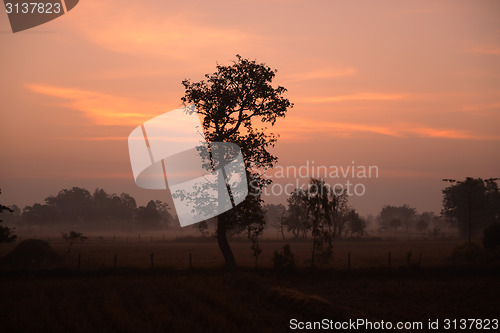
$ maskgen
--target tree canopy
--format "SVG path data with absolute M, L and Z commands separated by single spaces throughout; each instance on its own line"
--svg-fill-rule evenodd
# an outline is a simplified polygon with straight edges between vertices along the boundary
M 12 229 L 8 227 L 0 225 L 0 243 L 8 243 L 14 241 L 17 237 L 14 233 L 13 235 Z M 15 211 L 9 207 L 0 204 L 0 213 L 4 211 L 13 212 Z M 0 223 L 4 221 L 0 220 Z M 0 193 L 1 195 L 1 191 L 0 189 Z
M 379 216 L 380 220 L 381 228 L 386 230 L 389 229 L 395 231 L 400 227 L 404 225 L 407 233 L 409 232 L 409 229 L 413 220 L 416 215 L 416 209 L 405 204 L 401 206 L 395 206 L 387 205 L 383 207 Z
M 137 206 L 136 200 L 130 194 L 124 193 L 119 195 L 107 193 L 104 189 L 97 189 L 91 194 L 88 190 L 78 187 L 60 190 L 56 195 L 48 196 L 43 204 L 37 203 L 25 207 L 19 214 L 19 224 L 28 227 L 32 226 L 47 227 L 61 225 L 73 226 L 87 230 L 100 230 L 113 228 L 128 229 L 157 229 L 169 226 L 174 223 L 174 217 L 168 212 L 169 208 L 167 204 L 160 201 L 151 201 L 145 206 Z
M 495 179 L 469 178 L 463 181 L 447 180 L 453 183 L 443 190 L 443 206 L 442 213 L 448 220 L 451 223 L 458 228 L 462 236 L 469 235 L 469 237 L 476 235 L 484 228 L 496 222 L 500 222 L 500 193 Z
M 278 136 L 268 130 L 268 126 L 273 126 L 278 118 L 285 117 L 287 110 L 294 106 L 283 95 L 287 90 L 282 86 L 273 87 L 272 82 L 277 72 L 264 64 L 236 55 L 236 61 L 231 65 L 217 65 L 214 73 L 205 75 L 205 80 L 194 82 L 185 79 L 182 83 L 185 89 L 185 94 L 181 101 L 187 104 L 195 104 L 199 113 L 203 118 L 202 123 L 205 137 L 208 142 L 230 142 L 238 145 L 241 149 L 249 182 L 248 190 L 250 195 L 236 207 L 218 216 L 217 229 L 217 238 L 227 266 L 236 266 L 236 262 L 228 242 L 226 234 L 230 229 L 243 229 L 262 230 L 251 226 L 253 224 L 264 225 L 264 213 L 260 196 L 262 187 L 270 183 L 270 180 L 264 179 L 254 170 L 271 168 L 278 159 L 268 150 L 276 144 Z

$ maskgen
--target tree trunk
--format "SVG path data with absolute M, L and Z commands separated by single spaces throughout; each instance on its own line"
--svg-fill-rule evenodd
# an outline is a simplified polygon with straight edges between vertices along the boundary
M 315 258 L 316 242 L 316 237 L 314 234 L 313 239 L 313 245 L 311 259 L 311 266 L 312 268 L 315 267 Z
M 217 217 L 218 220 L 217 225 L 217 238 L 219 247 L 224 257 L 225 263 L 225 267 L 229 268 L 233 268 L 237 267 L 237 265 L 234 256 L 227 239 L 227 235 L 225 214 L 223 213 Z
M 280 227 L 281 233 L 283 240 L 286 240 L 284 234 L 283 222 L 284 214 L 283 215 L 280 222 Z

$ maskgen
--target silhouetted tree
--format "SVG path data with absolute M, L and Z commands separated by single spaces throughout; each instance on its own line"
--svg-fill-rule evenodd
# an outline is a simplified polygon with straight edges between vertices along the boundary
M 21 218 L 21 211 L 19 207 L 15 204 L 12 205 L 8 207 L 11 210 L 6 210 L 5 214 L 0 213 L 0 216 L 4 223 L 5 223 L 12 226 L 19 223 L 19 222 Z
M 115 218 L 121 223 L 125 222 L 130 225 L 133 221 L 135 211 L 137 207 L 136 200 L 130 195 L 126 193 L 121 193 L 119 197 L 119 202 L 116 196 L 113 198 L 116 202 L 115 206 L 117 211 L 115 214 Z
M 300 189 L 295 189 L 287 200 L 288 202 L 288 209 L 285 216 L 284 223 L 291 232 L 297 237 L 301 232 L 304 237 L 309 231 L 313 239 L 313 244 L 311 256 L 311 266 L 315 266 L 316 257 L 321 261 L 328 262 L 332 256 L 333 242 L 334 238 L 341 238 L 343 234 L 347 233 L 349 228 L 351 233 L 363 234 L 366 225 L 353 208 L 349 207 L 348 202 L 348 194 L 340 187 L 333 188 L 327 184 L 321 179 L 312 178 L 306 190 Z
M 362 236 L 365 234 L 366 226 L 366 221 L 362 218 L 359 215 L 354 209 L 350 209 L 346 215 L 348 229 L 351 235 L 355 234 L 358 236 Z
M 307 194 L 303 190 L 299 189 L 295 189 L 290 195 L 287 199 L 288 207 L 283 221 L 283 225 L 286 226 L 288 232 L 292 232 L 292 233 L 296 238 L 301 235 L 305 237 L 309 228 L 308 224 L 307 226 L 308 220 Z
M 17 237 L 14 233 L 13 235 L 12 229 L 8 227 L 0 225 L 0 243 L 8 243 L 14 241 Z M 0 204 L 0 214 L 4 211 L 10 212 L 14 212 L 14 210 L 9 207 Z M 0 224 L 4 221 L 0 220 Z M 0 193 L 1 195 L 1 191 L 0 189 Z
M 404 222 L 407 234 L 409 233 L 410 220 L 411 222 L 414 217 L 415 217 L 416 213 L 416 209 L 409 206 L 405 204 L 405 205 L 399 207 L 399 216 L 401 216 L 403 222 Z
M 78 242 L 84 242 L 88 238 L 82 234 L 84 233 L 73 231 L 68 232 L 70 233 L 62 233 L 62 238 L 67 242 L 67 246 L 66 253 L 70 253 L 72 249 L 74 244 Z
M 108 224 L 113 217 L 114 211 L 112 201 L 112 197 L 108 194 L 102 189 L 96 189 L 93 194 L 87 208 L 86 219 L 88 219 L 87 225 L 101 226 L 104 224 Z
M 61 220 L 66 222 L 70 221 L 82 225 L 89 215 L 92 202 L 92 196 L 88 190 L 78 187 L 74 187 L 70 189 L 63 189 L 55 196 L 50 196 L 45 199 L 47 205 L 55 207 Z
M 475 179 L 469 177 L 464 181 L 458 181 L 450 179 L 443 179 L 453 184 L 443 190 L 443 206 L 442 213 L 447 219 L 447 220 L 458 228 L 462 237 L 468 235 L 468 243 L 470 246 L 472 236 L 480 230 L 496 222 L 500 222 L 500 193 L 495 179 L 488 179 L 484 180 L 480 178 Z
M 93 225 L 94 227 L 101 228 L 115 224 L 122 226 L 125 224 L 130 224 L 133 220 L 134 212 L 136 208 L 136 203 L 134 198 L 123 192 L 119 197 L 115 194 L 108 194 L 102 189 L 96 189 L 93 194 L 88 209 L 89 211 L 87 215 L 87 225 Z
M 275 250 L 272 259 L 273 264 L 275 269 L 282 270 L 289 270 L 294 269 L 296 264 L 295 261 L 295 256 L 291 250 L 290 244 L 285 244 L 280 252 L 276 251 Z
M 428 229 L 429 223 L 424 219 L 418 219 L 416 225 L 416 230 L 420 232 L 423 232 Z
M 87 228 L 99 229 L 112 226 L 113 224 L 121 226 L 132 224 L 136 208 L 137 208 L 135 199 L 128 194 L 122 193 L 119 197 L 115 194 L 108 194 L 104 189 L 96 189 L 92 195 L 88 190 L 78 187 L 74 187 L 70 189 L 63 189 L 55 196 L 50 196 L 45 199 L 45 204 L 36 203 L 31 206 L 26 206 L 20 215 L 22 223 L 32 225 L 46 226 L 57 223 L 62 223 L 76 225 Z
M 283 238 L 284 238 L 283 227 L 284 220 L 284 216 L 286 212 L 286 207 L 281 204 L 268 204 L 264 205 L 265 219 L 266 225 L 276 228 L 277 235 L 281 232 Z
M 381 225 L 381 228 L 386 230 L 391 229 L 395 231 L 404 224 L 407 234 L 409 231 L 410 223 L 416 215 L 416 209 L 409 206 L 405 204 L 401 206 L 394 206 L 388 205 L 383 207 L 381 211 L 379 220 Z
M 175 220 L 175 218 L 170 214 L 168 204 L 159 200 L 156 200 L 155 202 L 157 209 L 158 213 L 160 216 L 160 223 L 164 226 L 162 227 L 166 228 L 173 225 Z
M 157 209 L 156 203 L 151 199 L 145 207 L 141 206 L 137 208 L 135 214 L 135 218 L 137 225 L 143 228 L 148 229 L 156 228 L 161 219 L 161 217 Z
M 494 249 L 500 247 L 500 223 L 493 223 L 485 229 L 484 228 L 483 244 L 486 249 Z
M 251 247 L 253 258 L 254 256 L 255 267 L 259 266 L 258 265 L 258 259 L 261 253 L 262 253 L 262 249 L 260 246 L 259 241 L 259 237 L 263 230 L 264 226 L 261 224 L 249 224 L 247 227 L 248 237 L 252 243 L 250 249 Z
M 346 192 L 338 188 L 336 191 L 331 190 L 335 200 L 332 201 L 333 210 L 333 219 L 334 233 L 338 238 L 342 238 L 344 234 L 346 234 L 348 230 L 349 225 L 348 224 L 350 219 L 355 217 L 356 211 L 348 205 L 348 196 Z
M 311 266 L 315 265 L 315 257 L 318 256 L 321 262 L 327 263 L 330 260 L 333 253 L 333 241 L 335 237 L 341 238 L 342 233 L 347 221 L 346 214 L 348 210 L 347 201 L 347 195 L 341 188 L 333 189 L 321 179 L 312 178 L 307 193 L 307 199 L 308 217 L 310 221 L 307 225 L 311 232 L 313 239 L 313 246 L 311 260 Z
M 313 239 L 313 244 L 311 258 L 311 266 L 315 266 L 317 256 L 321 262 L 326 263 L 331 259 L 333 252 L 333 241 L 339 229 L 339 223 L 340 214 L 336 211 L 340 194 L 336 192 L 325 183 L 323 179 L 318 179 L 312 178 L 307 193 L 307 198 L 308 218 L 310 222 L 307 225 L 310 229 Z
M 43 225 L 52 224 L 59 221 L 59 215 L 56 207 L 51 205 L 35 203 L 31 206 L 24 206 L 21 216 L 23 222 L 30 225 Z
M 237 144 L 241 149 L 245 163 L 247 177 L 253 185 L 248 188 L 250 195 L 236 207 L 218 216 L 217 227 L 217 237 L 219 247 L 224 257 L 226 266 L 231 267 L 236 266 L 236 261 L 227 239 L 227 232 L 235 228 L 241 231 L 245 230 L 248 224 L 264 224 L 260 197 L 262 188 L 271 181 L 264 179 L 253 168 L 265 169 L 273 166 L 278 158 L 269 152 L 268 148 L 273 147 L 277 139 L 275 135 L 266 131 L 265 124 L 273 126 L 278 118 L 285 116 L 286 112 L 293 105 L 281 95 L 286 92 L 286 88 L 279 86 L 275 89 L 271 84 L 277 72 L 262 63 L 245 59 L 238 55 L 237 60 L 230 66 L 217 65 L 217 72 L 205 75 L 206 80 L 195 82 L 186 79 L 182 83 L 185 88 L 185 96 L 181 99 L 185 103 L 195 103 L 199 114 L 203 117 L 203 128 L 207 142 L 228 142 Z M 262 217 L 257 219 L 240 218 L 250 214 Z
M 390 228 L 396 232 L 397 232 L 397 229 L 402 226 L 402 223 L 400 219 L 395 218 L 391 220 L 390 219 L 389 224 Z
M 434 213 L 430 212 L 424 212 L 421 214 L 416 216 L 416 222 L 415 227 L 418 232 L 423 232 L 427 230 L 435 218 Z

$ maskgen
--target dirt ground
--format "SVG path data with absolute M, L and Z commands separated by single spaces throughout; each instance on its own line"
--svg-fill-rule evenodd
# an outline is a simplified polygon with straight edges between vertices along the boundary
M 69 254 L 64 252 L 68 245 L 58 236 L 54 235 L 38 237 L 49 242 L 52 247 L 65 258 L 66 263 L 70 268 L 76 265 L 80 254 L 82 269 L 91 269 L 114 266 L 115 254 L 118 267 L 131 267 L 146 268 L 151 266 L 150 254 L 154 253 L 154 266 L 183 269 L 188 267 L 190 254 L 193 267 L 202 268 L 219 267 L 223 265 L 223 258 L 218 248 L 216 240 L 212 238 L 202 239 L 189 238 L 176 240 L 163 240 L 162 235 L 141 235 L 141 240 L 134 234 L 127 236 L 90 236 L 88 240 L 82 243 L 75 244 Z M 330 268 L 347 269 L 348 261 L 348 254 L 350 253 L 351 268 L 359 268 L 389 266 L 388 258 L 390 253 L 392 266 L 398 266 L 420 262 L 421 267 L 431 267 L 451 264 L 451 259 L 454 248 L 462 242 L 455 240 L 426 241 L 424 240 L 360 241 L 347 240 L 335 242 L 332 261 L 323 267 Z M 231 241 L 231 246 L 239 266 L 248 267 L 255 267 L 255 263 L 250 246 L 250 242 L 244 238 Z M 308 240 L 288 240 L 296 259 L 297 266 L 307 266 L 311 256 L 312 241 Z M 287 241 L 263 240 L 260 245 L 263 253 L 258 257 L 258 266 L 264 268 L 272 266 L 272 259 L 274 251 L 280 251 Z M 0 248 L 0 256 L 3 256 L 16 246 L 12 244 L 3 244 Z
M 363 319 L 374 322 L 420 322 L 427 326 L 428 320 L 441 320 L 469 318 L 498 319 L 500 290 L 499 285 L 500 270 L 498 265 L 454 264 L 450 258 L 459 240 L 430 241 L 417 240 L 381 241 L 340 241 L 335 244 L 333 263 L 311 269 L 306 261 L 310 256 L 310 242 L 300 241 L 290 242 L 298 267 L 293 270 L 277 270 L 271 267 L 273 252 L 282 248 L 284 241 L 262 241 L 263 251 L 256 270 L 248 241 L 235 240 L 230 243 L 241 268 L 229 271 L 222 268 L 222 259 L 214 239 L 165 241 L 141 235 L 141 241 L 130 236 L 101 238 L 97 235 L 75 246 L 69 254 L 65 253 L 66 244 L 56 237 L 44 237 L 64 259 L 64 265 L 54 268 L 38 267 L 21 270 L 0 269 L 0 332 L 289 332 L 292 318 L 303 322 L 327 319 L 336 322 Z M 16 244 L 11 244 L 0 247 L 0 256 L 8 253 Z M 425 326 L 419 330 L 402 330 L 406 332 L 426 332 Z M 151 269 L 150 253 L 154 253 L 154 269 Z M 350 271 L 347 266 L 348 252 L 351 258 Z M 80 270 L 76 269 L 79 254 L 81 258 Z M 188 270 L 190 253 L 193 267 Z M 391 268 L 387 261 L 391 252 Z

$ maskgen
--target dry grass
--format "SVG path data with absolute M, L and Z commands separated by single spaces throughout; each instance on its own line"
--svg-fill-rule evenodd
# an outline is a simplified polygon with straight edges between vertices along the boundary
M 325 318 L 340 320 L 363 318 L 388 321 L 411 320 L 425 321 L 429 318 L 495 318 L 498 314 L 498 302 L 500 291 L 498 287 L 499 269 L 495 266 L 474 267 L 470 266 L 459 266 L 452 268 L 449 259 L 457 241 L 376 241 L 366 242 L 346 241 L 336 243 L 334 261 L 330 266 L 312 270 L 303 263 L 310 257 L 310 242 L 291 242 L 292 250 L 298 259 L 299 269 L 287 272 L 278 272 L 270 268 L 272 252 L 282 247 L 283 242 L 267 241 L 262 243 L 263 250 L 258 271 L 254 269 L 248 242 L 234 241 L 232 245 L 239 264 L 247 267 L 234 271 L 225 271 L 219 268 L 223 263 L 214 240 L 192 241 L 136 241 L 107 238 L 101 240 L 92 236 L 90 241 L 76 245 L 72 253 L 66 256 L 66 264 L 70 269 L 23 271 L 0 271 L 0 331 L 11 332 L 262 332 L 286 332 L 291 318 L 302 320 L 318 320 Z M 421 268 L 406 264 L 406 254 L 411 250 L 413 263 L 422 252 Z M 60 240 L 48 240 L 57 252 L 63 254 L 66 245 Z M 74 269 L 78 253 L 82 253 L 82 267 L 80 271 Z M 351 252 L 352 266 L 351 272 L 346 270 L 347 252 Z M 155 252 L 155 271 L 150 270 L 150 252 Z M 392 252 L 393 268 L 387 268 L 387 252 Z M 189 253 L 192 253 L 194 270 L 187 270 Z M 118 267 L 112 268 L 114 253 L 118 254 Z M 14 245 L 1 247 L 1 254 L 8 252 Z
M 57 236 L 46 236 L 40 239 L 47 240 L 54 249 L 64 257 L 69 267 L 76 267 L 78 254 L 81 254 L 81 269 L 93 269 L 113 266 L 115 253 L 117 257 L 117 265 L 123 267 L 131 267 L 146 268 L 150 267 L 150 254 L 154 253 L 155 266 L 181 269 L 189 267 L 189 256 L 191 252 L 193 267 L 208 268 L 219 267 L 223 265 L 223 258 L 218 248 L 216 240 L 212 238 L 200 240 L 188 238 L 184 240 L 163 240 L 161 236 L 152 237 L 142 235 L 140 242 L 135 234 L 130 236 L 108 237 L 93 236 L 86 242 L 76 244 L 70 254 L 65 254 L 66 243 Z M 334 246 L 333 259 L 327 268 L 345 269 L 347 265 L 347 254 L 351 253 L 351 268 L 357 268 L 388 266 L 388 253 L 391 252 L 391 263 L 395 267 L 407 264 L 407 255 L 411 251 L 411 263 L 417 263 L 421 255 L 421 267 L 433 267 L 451 264 L 451 257 L 454 249 L 459 242 L 455 240 L 432 241 L 414 240 L 398 241 L 344 241 L 336 242 Z M 232 240 L 231 246 L 239 265 L 245 267 L 255 267 L 249 240 Z M 286 242 L 265 240 L 261 242 L 262 253 L 259 259 L 259 267 L 265 268 L 272 266 L 272 258 L 274 251 L 280 251 Z M 298 266 L 306 266 L 311 254 L 311 241 L 302 240 L 298 241 L 290 241 L 292 251 L 295 255 Z M 5 256 L 16 244 L 7 244 L 0 247 L 0 256 Z
M 329 270 L 300 270 L 283 275 L 269 270 L 241 270 L 232 272 L 210 269 L 189 271 L 111 270 L 83 271 L 11 272 L 0 277 L 0 321 L 4 332 L 223 332 L 286 332 L 291 318 L 302 320 L 320 320 L 324 318 L 339 320 L 365 318 L 370 320 L 409 321 L 442 318 L 495 318 L 498 314 L 498 270 L 485 270 L 479 275 L 469 270 L 462 270 L 456 273 L 434 269 L 407 271 L 380 269 L 345 272 Z

